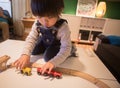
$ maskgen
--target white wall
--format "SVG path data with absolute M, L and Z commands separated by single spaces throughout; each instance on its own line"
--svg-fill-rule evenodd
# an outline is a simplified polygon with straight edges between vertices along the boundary
M 80 27 L 80 19 L 82 19 L 78 16 L 71 15 L 63 14 L 62 17 L 63 18 L 67 19 L 69 27 L 70 27 L 71 33 L 71 38 L 72 40 L 76 40 L 78 37 L 78 35 Z
M 111 19 L 107 19 L 107 24 L 106 22 L 105 28 L 103 33 L 109 35 L 116 35 L 120 36 L 120 20 Z

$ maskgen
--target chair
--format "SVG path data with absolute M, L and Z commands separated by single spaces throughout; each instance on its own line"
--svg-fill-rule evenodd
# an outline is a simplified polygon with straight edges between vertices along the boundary
M 14 28 L 13 23 L 13 18 L 12 18 L 7 10 L 3 10 L 5 16 L 6 15 L 8 18 L 9 29 L 10 33 L 14 34 L 14 30 L 13 32 Z
M 8 17 L 9 30 L 9 33 L 13 35 L 14 35 L 14 30 L 13 19 L 10 15 L 8 11 L 7 10 L 3 10 L 4 15 Z M 0 29 L 0 36 L 2 34 Z

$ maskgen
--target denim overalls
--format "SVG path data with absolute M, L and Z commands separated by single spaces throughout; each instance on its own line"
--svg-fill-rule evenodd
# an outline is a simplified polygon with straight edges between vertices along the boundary
M 67 22 L 67 21 L 63 19 L 59 19 L 61 20 L 57 21 L 55 25 L 53 26 L 55 27 L 49 28 L 43 28 L 39 22 L 36 23 L 37 27 L 37 30 L 39 34 L 39 37 L 36 45 L 35 46 L 34 51 L 33 49 L 32 55 L 36 55 L 44 53 L 44 57 L 45 61 L 48 61 L 52 58 L 59 52 L 61 43 L 60 44 L 60 40 L 58 40 L 56 36 L 57 36 L 57 32 L 60 26 L 65 22 Z

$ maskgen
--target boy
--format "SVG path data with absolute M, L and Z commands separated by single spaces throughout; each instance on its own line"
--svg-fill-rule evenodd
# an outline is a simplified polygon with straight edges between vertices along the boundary
M 63 62 L 64 62 L 67 57 L 70 56 L 71 50 L 72 44 L 71 46 L 70 31 L 68 25 L 66 21 L 66 20 L 60 18 L 61 13 L 64 7 L 64 3 L 63 0 L 31 0 L 31 9 L 33 14 L 36 18 L 36 20 L 32 27 L 32 29 L 27 38 L 26 39 L 26 43 L 22 54 L 20 58 L 14 62 L 14 64 L 16 67 L 21 69 L 25 67 L 30 61 L 30 55 L 37 55 L 43 53 L 44 53 L 44 59 L 46 62 L 43 66 L 41 70 L 42 74 L 47 70 L 50 72 L 53 68 L 57 66 Z

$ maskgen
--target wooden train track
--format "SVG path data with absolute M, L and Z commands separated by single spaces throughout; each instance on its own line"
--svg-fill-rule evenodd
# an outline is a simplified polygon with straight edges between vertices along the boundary
M 93 76 L 92 76 L 89 74 L 79 71 L 71 69 L 65 68 L 57 67 L 53 70 L 63 73 L 61 74 L 65 74 L 78 77 L 82 78 L 92 83 L 98 87 L 99 88 L 110 88 L 108 85 L 98 79 Z M 30 63 L 30 65 L 32 68 L 36 68 L 41 67 L 44 65 L 37 63 Z M 14 65 L 12 64 L 8 65 L 10 66 L 5 66 L 9 68 L 14 67 Z M 8 59 L 5 59 L 9 57 L 3 56 L 6 61 Z M 3 59 L 2 56 L 0 59 Z
M 3 55 L 5 56 L 1 56 L 0 59 L 0 72 L 6 70 L 7 69 L 6 65 L 7 61 L 11 58 L 7 55 Z
M 61 74 L 65 74 L 78 77 L 82 78 L 92 83 L 98 87 L 99 88 L 111 88 L 106 84 L 93 76 L 90 75 L 86 73 L 75 70 L 66 68 L 57 67 L 53 70 L 63 73 Z M 35 68 L 42 67 L 42 64 L 35 63 L 31 63 L 31 67 Z

